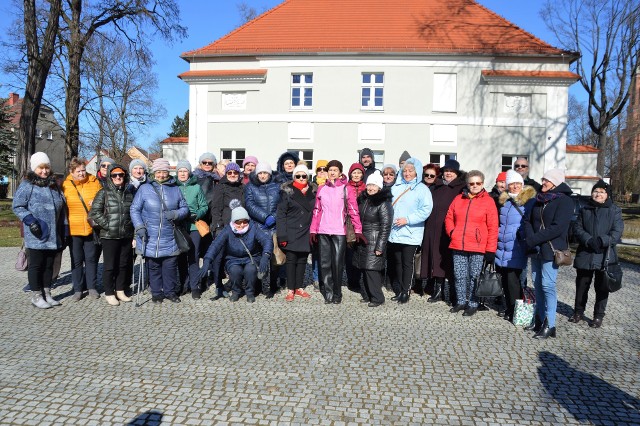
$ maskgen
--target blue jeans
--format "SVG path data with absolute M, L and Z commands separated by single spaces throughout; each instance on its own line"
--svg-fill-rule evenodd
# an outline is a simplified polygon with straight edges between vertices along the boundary
M 557 303 L 557 294 L 556 281 L 558 272 L 558 268 L 553 261 L 546 261 L 537 256 L 531 258 L 532 278 L 534 285 L 536 300 L 536 314 L 540 320 L 547 319 L 549 327 L 555 327 Z

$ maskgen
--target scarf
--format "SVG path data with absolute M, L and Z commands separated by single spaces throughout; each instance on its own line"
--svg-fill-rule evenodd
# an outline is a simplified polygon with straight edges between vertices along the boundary
M 234 225 L 233 221 L 231 221 L 230 224 L 232 231 L 237 235 L 243 235 L 247 233 L 249 229 L 249 226 L 245 227 L 243 230 L 237 230 Z
M 561 197 L 561 193 L 549 192 L 539 192 L 536 197 L 536 200 L 543 203 L 547 203 Z
M 296 181 L 294 181 L 293 184 L 294 187 L 301 191 L 303 195 L 306 194 L 307 191 L 309 187 L 308 184 L 304 183 L 300 183 Z

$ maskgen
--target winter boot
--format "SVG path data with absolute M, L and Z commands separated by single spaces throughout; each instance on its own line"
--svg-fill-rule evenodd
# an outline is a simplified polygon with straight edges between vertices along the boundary
M 130 297 L 126 296 L 125 292 L 123 291 L 116 291 L 116 296 L 119 301 L 124 302 L 131 302 L 132 300 Z
M 32 293 L 31 302 L 34 306 L 40 309 L 48 309 L 53 307 L 42 297 L 42 296 L 40 292 L 38 291 L 34 291 L 30 293 Z
M 106 295 L 105 298 L 106 301 L 109 305 L 114 306 L 118 306 L 120 303 L 116 297 L 117 296 L 111 295 Z
M 444 280 L 440 278 L 434 278 L 434 290 L 432 296 L 427 299 L 427 302 L 432 303 L 434 303 L 440 301 L 442 296 L 444 285 Z
M 52 306 L 59 306 L 62 304 L 61 303 L 57 301 L 52 297 L 50 288 L 44 288 L 45 299 L 47 303 L 51 305 Z

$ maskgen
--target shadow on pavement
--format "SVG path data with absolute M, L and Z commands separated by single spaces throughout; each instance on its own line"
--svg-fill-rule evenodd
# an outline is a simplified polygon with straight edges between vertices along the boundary
M 161 411 L 155 410 L 149 410 L 138 415 L 134 419 L 127 423 L 127 426 L 141 425 L 148 426 L 157 426 L 161 425 L 163 416 Z
M 636 397 L 627 393 L 592 374 L 586 373 L 574 368 L 562 358 L 549 352 L 543 351 L 538 355 L 542 365 L 538 369 L 538 376 L 545 390 L 578 421 L 595 425 L 628 424 L 640 424 L 640 400 Z

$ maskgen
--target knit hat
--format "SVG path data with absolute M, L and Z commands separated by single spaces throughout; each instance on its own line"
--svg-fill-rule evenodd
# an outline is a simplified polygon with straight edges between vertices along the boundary
M 448 170 L 455 172 L 459 175 L 460 170 L 460 166 L 459 162 L 453 159 L 447 159 L 443 167 L 442 166 L 441 171 Z
M 155 160 L 154 161 L 152 165 L 152 173 L 154 173 L 158 171 L 169 171 L 170 169 L 170 164 L 168 160 L 164 158 L 159 158 Z
M 30 158 L 30 167 L 33 172 L 35 172 L 36 168 L 41 165 L 44 164 L 51 166 L 51 162 L 47 154 L 43 152 L 35 152 Z
M 360 170 L 364 175 L 364 170 L 363 166 L 359 163 L 354 163 L 350 166 L 348 174 L 349 178 L 351 177 L 351 173 L 355 170 L 357 169 Z
M 188 170 L 189 174 L 190 173 L 192 172 L 192 168 L 191 163 L 187 160 L 180 160 L 179 162 L 178 160 L 176 167 L 176 171 L 180 171 L 179 170 L 184 168 Z
M 111 164 L 116 163 L 114 162 L 116 161 L 111 158 L 106 156 L 102 156 L 101 158 L 100 156 L 100 165 L 104 163 L 109 163 Z
M 557 169 L 551 169 L 547 171 L 543 174 L 543 179 L 545 179 L 551 182 L 556 186 L 558 186 L 563 183 L 564 183 L 565 179 L 565 174 L 564 170 L 559 169 L 555 168 Z
M 343 166 L 341 162 L 337 160 L 332 160 L 327 163 L 327 169 L 331 168 L 332 167 L 337 167 L 342 174 L 343 168 Z
M 317 160 L 316 165 L 316 172 L 318 168 L 323 167 L 327 168 L 328 161 L 326 160 Z
M 248 213 L 246 209 L 242 206 L 240 201 L 236 199 L 232 199 L 229 205 L 231 209 L 231 221 L 234 222 L 244 219 L 249 220 L 250 218 Z M 236 163 L 231 163 L 234 164 Z
M 231 170 L 236 171 L 239 173 L 240 172 L 240 168 L 237 163 L 233 162 L 231 162 L 225 166 L 225 174 Z
M 377 170 L 370 174 L 366 181 L 366 185 L 372 184 L 377 186 L 382 189 L 383 187 L 383 178 L 379 171 Z
M 391 168 L 397 175 L 397 171 L 398 171 L 396 166 L 392 164 L 386 164 L 382 167 L 382 171 L 383 171 L 388 168 Z
M 256 175 L 261 172 L 266 172 L 270 174 L 271 175 L 273 174 L 273 170 L 268 162 L 260 162 L 256 164 L 256 166 L 255 171 Z
M 362 159 L 362 157 L 366 155 L 370 156 L 372 160 L 374 159 L 374 155 L 373 151 L 369 148 L 365 148 L 361 150 L 360 155 L 360 162 Z
M 129 165 L 129 172 L 131 173 L 135 167 L 139 166 L 143 167 L 146 172 L 148 168 L 148 167 L 147 163 L 139 159 L 135 159 L 131 161 Z
M 294 169 L 292 174 L 295 178 L 295 175 L 299 173 L 303 173 L 307 175 L 308 178 L 310 175 L 310 173 L 306 165 L 304 164 L 298 164 Z
M 524 184 L 524 181 L 522 177 L 519 173 L 512 169 L 511 169 L 506 172 L 506 184 L 507 186 L 512 183 L 519 183 Z
M 214 167 L 217 163 L 217 159 L 215 155 L 213 153 L 209 152 L 204 152 L 199 158 L 199 163 L 201 163 L 203 161 L 211 161 L 214 163 Z
M 601 179 L 592 187 L 592 194 L 597 188 L 604 189 L 607 193 L 610 198 L 611 196 L 611 186 Z
M 258 159 L 254 156 L 246 156 L 242 163 L 242 167 L 246 167 L 244 166 L 248 163 L 252 163 L 255 165 L 259 164 L 258 163 Z
M 401 163 L 411 158 L 411 156 L 405 149 L 401 155 L 399 159 L 399 163 Z
M 506 181 L 507 173 L 508 172 L 503 172 L 499 173 L 496 179 L 496 184 L 499 181 Z

